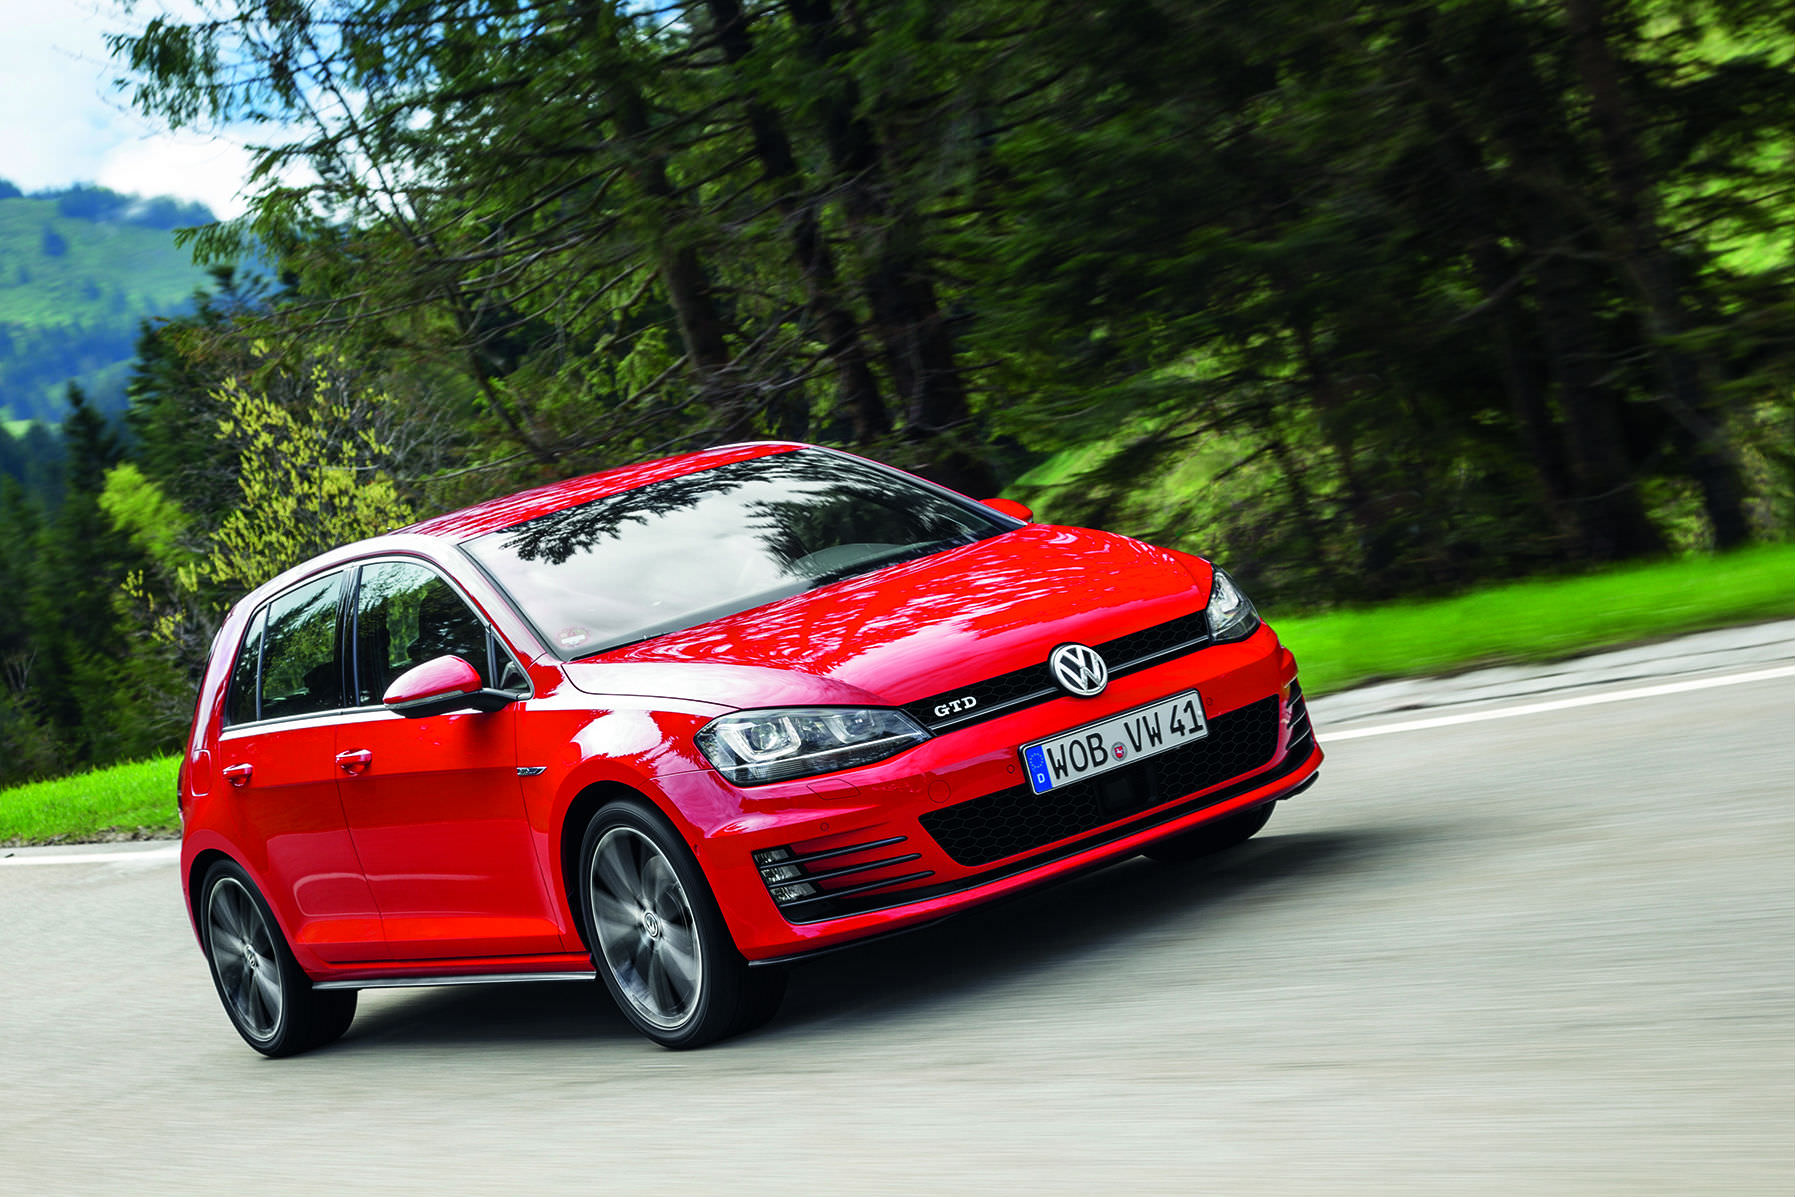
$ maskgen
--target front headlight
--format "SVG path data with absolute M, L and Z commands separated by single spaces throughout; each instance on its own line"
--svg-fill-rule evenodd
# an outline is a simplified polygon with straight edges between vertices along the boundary
M 928 733 L 902 712 L 891 710 L 818 707 L 740 712 L 720 717 L 699 730 L 694 741 L 718 771 L 737 785 L 756 785 L 825 773 L 872 763 L 886 758 L 928 739 Z
M 1236 640 L 1249 635 L 1259 627 L 1260 621 L 1255 608 L 1223 569 L 1214 567 L 1212 587 L 1206 611 L 1212 637 L 1217 642 Z

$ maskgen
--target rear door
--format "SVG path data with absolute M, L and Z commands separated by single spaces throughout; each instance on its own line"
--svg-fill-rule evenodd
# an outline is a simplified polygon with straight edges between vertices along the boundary
M 335 744 L 343 804 L 357 851 L 381 912 L 391 959 L 418 959 L 524 955 L 564 951 L 516 770 L 516 704 L 494 712 L 463 712 L 410 719 L 384 709 L 380 699 L 395 677 L 412 667 L 444 654 L 459 656 L 479 670 L 488 687 L 498 682 L 526 685 L 520 672 L 507 674 L 508 660 L 481 618 L 451 583 L 418 560 L 364 562 L 359 568 L 351 625 L 355 710 L 338 721 Z
M 328 961 L 345 962 L 381 958 L 385 953 L 379 915 L 349 835 L 338 791 L 334 725 L 344 707 L 343 664 L 339 655 L 339 611 L 346 575 L 340 571 L 304 583 L 276 597 L 254 615 L 235 661 L 218 748 L 219 776 L 231 795 L 239 848 L 261 878 L 292 939 Z

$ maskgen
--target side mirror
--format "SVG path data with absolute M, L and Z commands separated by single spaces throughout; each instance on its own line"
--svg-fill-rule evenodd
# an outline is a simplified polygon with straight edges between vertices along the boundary
M 445 654 L 403 672 L 391 684 L 383 696 L 383 703 L 387 708 L 407 717 L 414 718 L 462 710 L 495 711 L 515 700 L 515 695 L 500 690 L 484 688 L 478 672 L 463 658 Z
M 991 498 L 983 500 L 984 505 L 1003 514 L 1025 522 L 1032 522 L 1034 517 L 1031 509 L 1023 504 L 1012 500 L 1001 498 Z

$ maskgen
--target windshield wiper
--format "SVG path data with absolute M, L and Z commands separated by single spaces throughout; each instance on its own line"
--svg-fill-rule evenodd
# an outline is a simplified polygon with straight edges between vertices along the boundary
M 902 548 L 893 552 L 871 557 L 813 575 L 808 580 L 809 586 L 813 589 L 888 566 L 930 555 L 946 549 L 973 543 L 979 538 L 969 534 Z

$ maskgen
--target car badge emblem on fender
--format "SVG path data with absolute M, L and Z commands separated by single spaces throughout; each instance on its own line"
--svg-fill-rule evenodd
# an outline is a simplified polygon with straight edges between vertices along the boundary
M 1083 644 L 1068 643 L 1054 649 L 1048 661 L 1050 671 L 1060 686 L 1073 695 L 1087 697 L 1098 695 L 1107 687 L 1108 673 L 1106 662 L 1096 650 Z

